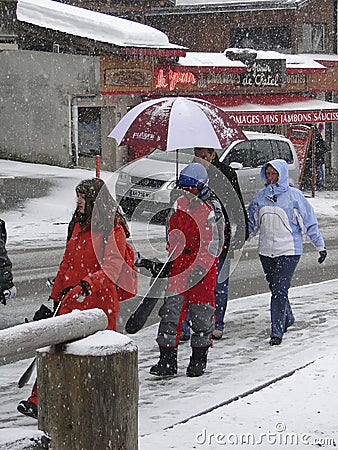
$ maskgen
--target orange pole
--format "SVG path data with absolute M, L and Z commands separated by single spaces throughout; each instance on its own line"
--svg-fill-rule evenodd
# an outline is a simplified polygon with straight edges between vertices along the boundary
M 100 178 L 100 155 L 96 155 L 96 178 Z

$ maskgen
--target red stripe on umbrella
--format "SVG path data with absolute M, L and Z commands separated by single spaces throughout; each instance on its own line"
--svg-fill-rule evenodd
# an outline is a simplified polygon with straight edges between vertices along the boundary
M 148 101 L 140 104 L 131 109 L 120 121 L 108 136 L 116 139 L 118 145 L 148 146 L 150 150 L 156 148 L 163 150 L 172 151 L 176 149 L 195 147 L 224 148 L 230 143 L 236 140 L 246 140 L 245 135 L 236 123 L 229 117 L 227 113 L 211 103 L 203 100 L 179 97 L 168 97 Z

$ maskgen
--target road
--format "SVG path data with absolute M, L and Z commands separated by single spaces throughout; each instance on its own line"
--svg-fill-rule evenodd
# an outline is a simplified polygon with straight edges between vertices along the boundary
M 36 249 L 13 250 L 9 253 L 13 263 L 13 269 L 18 295 L 16 299 L 10 301 L 7 306 L 0 305 L 0 329 L 16 325 L 24 322 L 25 318 L 31 319 L 35 312 L 42 303 L 49 304 L 48 299 L 50 290 L 46 282 L 48 278 L 52 279 L 55 275 L 62 257 L 64 248 L 61 242 L 59 247 L 40 247 Z M 338 277 L 337 263 L 338 259 L 338 239 L 335 235 L 336 225 L 335 221 L 326 220 L 320 224 L 328 250 L 328 257 L 323 265 L 317 264 L 317 252 L 309 241 L 304 244 L 304 253 L 298 266 L 293 281 L 293 286 L 297 286 L 319 282 L 325 280 L 334 279 Z M 257 243 L 253 241 L 245 245 L 238 263 L 230 276 L 229 300 L 269 291 L 257 255 Z M 135 298 L 121 303 L 121 311 L 118 322 L 118 331 L 122 332 L 126 319 L 137 306 L 139 299 Z M 136 241 L 137 249 L 144 255 L 149 256 L 149 241 Z M 149 284 L 149 278 L 140 274 L 140 293 L 146 292 Z M 158 319 L 157 308 L 149 319 L 148 324 L 155 323 Z M 164 248 L 164 243 L 157 240 L 153 247 Z

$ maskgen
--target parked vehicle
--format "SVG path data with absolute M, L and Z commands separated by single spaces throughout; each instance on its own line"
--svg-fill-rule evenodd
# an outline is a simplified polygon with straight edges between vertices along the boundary
M 115 188 L 116 198 L 129 217 L 136 209 L 140 213 L 145 211 L 162 212 L 163 216 L 170 206 L 170 193 L 176 182 L 176 174 L 194 159 L 193 147 L 172 152 L 166 152 L 156 149 L 147 156 L 131 162 L 119 170 L 119 174 Z M 236 170 L 245 203 L 249 203 L 257 191 L 263 187 L 260 172 L 261 167 L 265 162 L 277 158 L 283 159 L 288 163 L 289 177 L 290 183 L 297 187 L 299 175 L 299 165 L 295 149 L 291 141 L 283 136 L 270 133 L 263 133 L 244 131 L 248 141 L 241 140 L 231 143 L 227 148 L 217 151 L 220 161 L 231 166 Z

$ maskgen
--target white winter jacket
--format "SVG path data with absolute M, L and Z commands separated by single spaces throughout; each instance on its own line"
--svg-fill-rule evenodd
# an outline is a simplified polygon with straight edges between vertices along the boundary
M 300 190 L 299 190 L 288 185 L 288 172 L 287 163 L 283 160 L 277 159 L 269 162 L 264 165 L 261 170 L 261 177 L 267 186 L 258 192 L 248 207 L 249 231 L 251 237 L 259 233 L 258 253 L 264 256 L 273 257 L 292 255 L 301 255 L 303 251 L 303 232 L 310 239 L 318 251 L 324 250 L 325 246 L 324 240 L 318 228 L 318 222 L 313 209 Z M 265 175 L 265 169 L 268 164 L 272 165 L 279 175 L 278 183 L 268 185 Z

